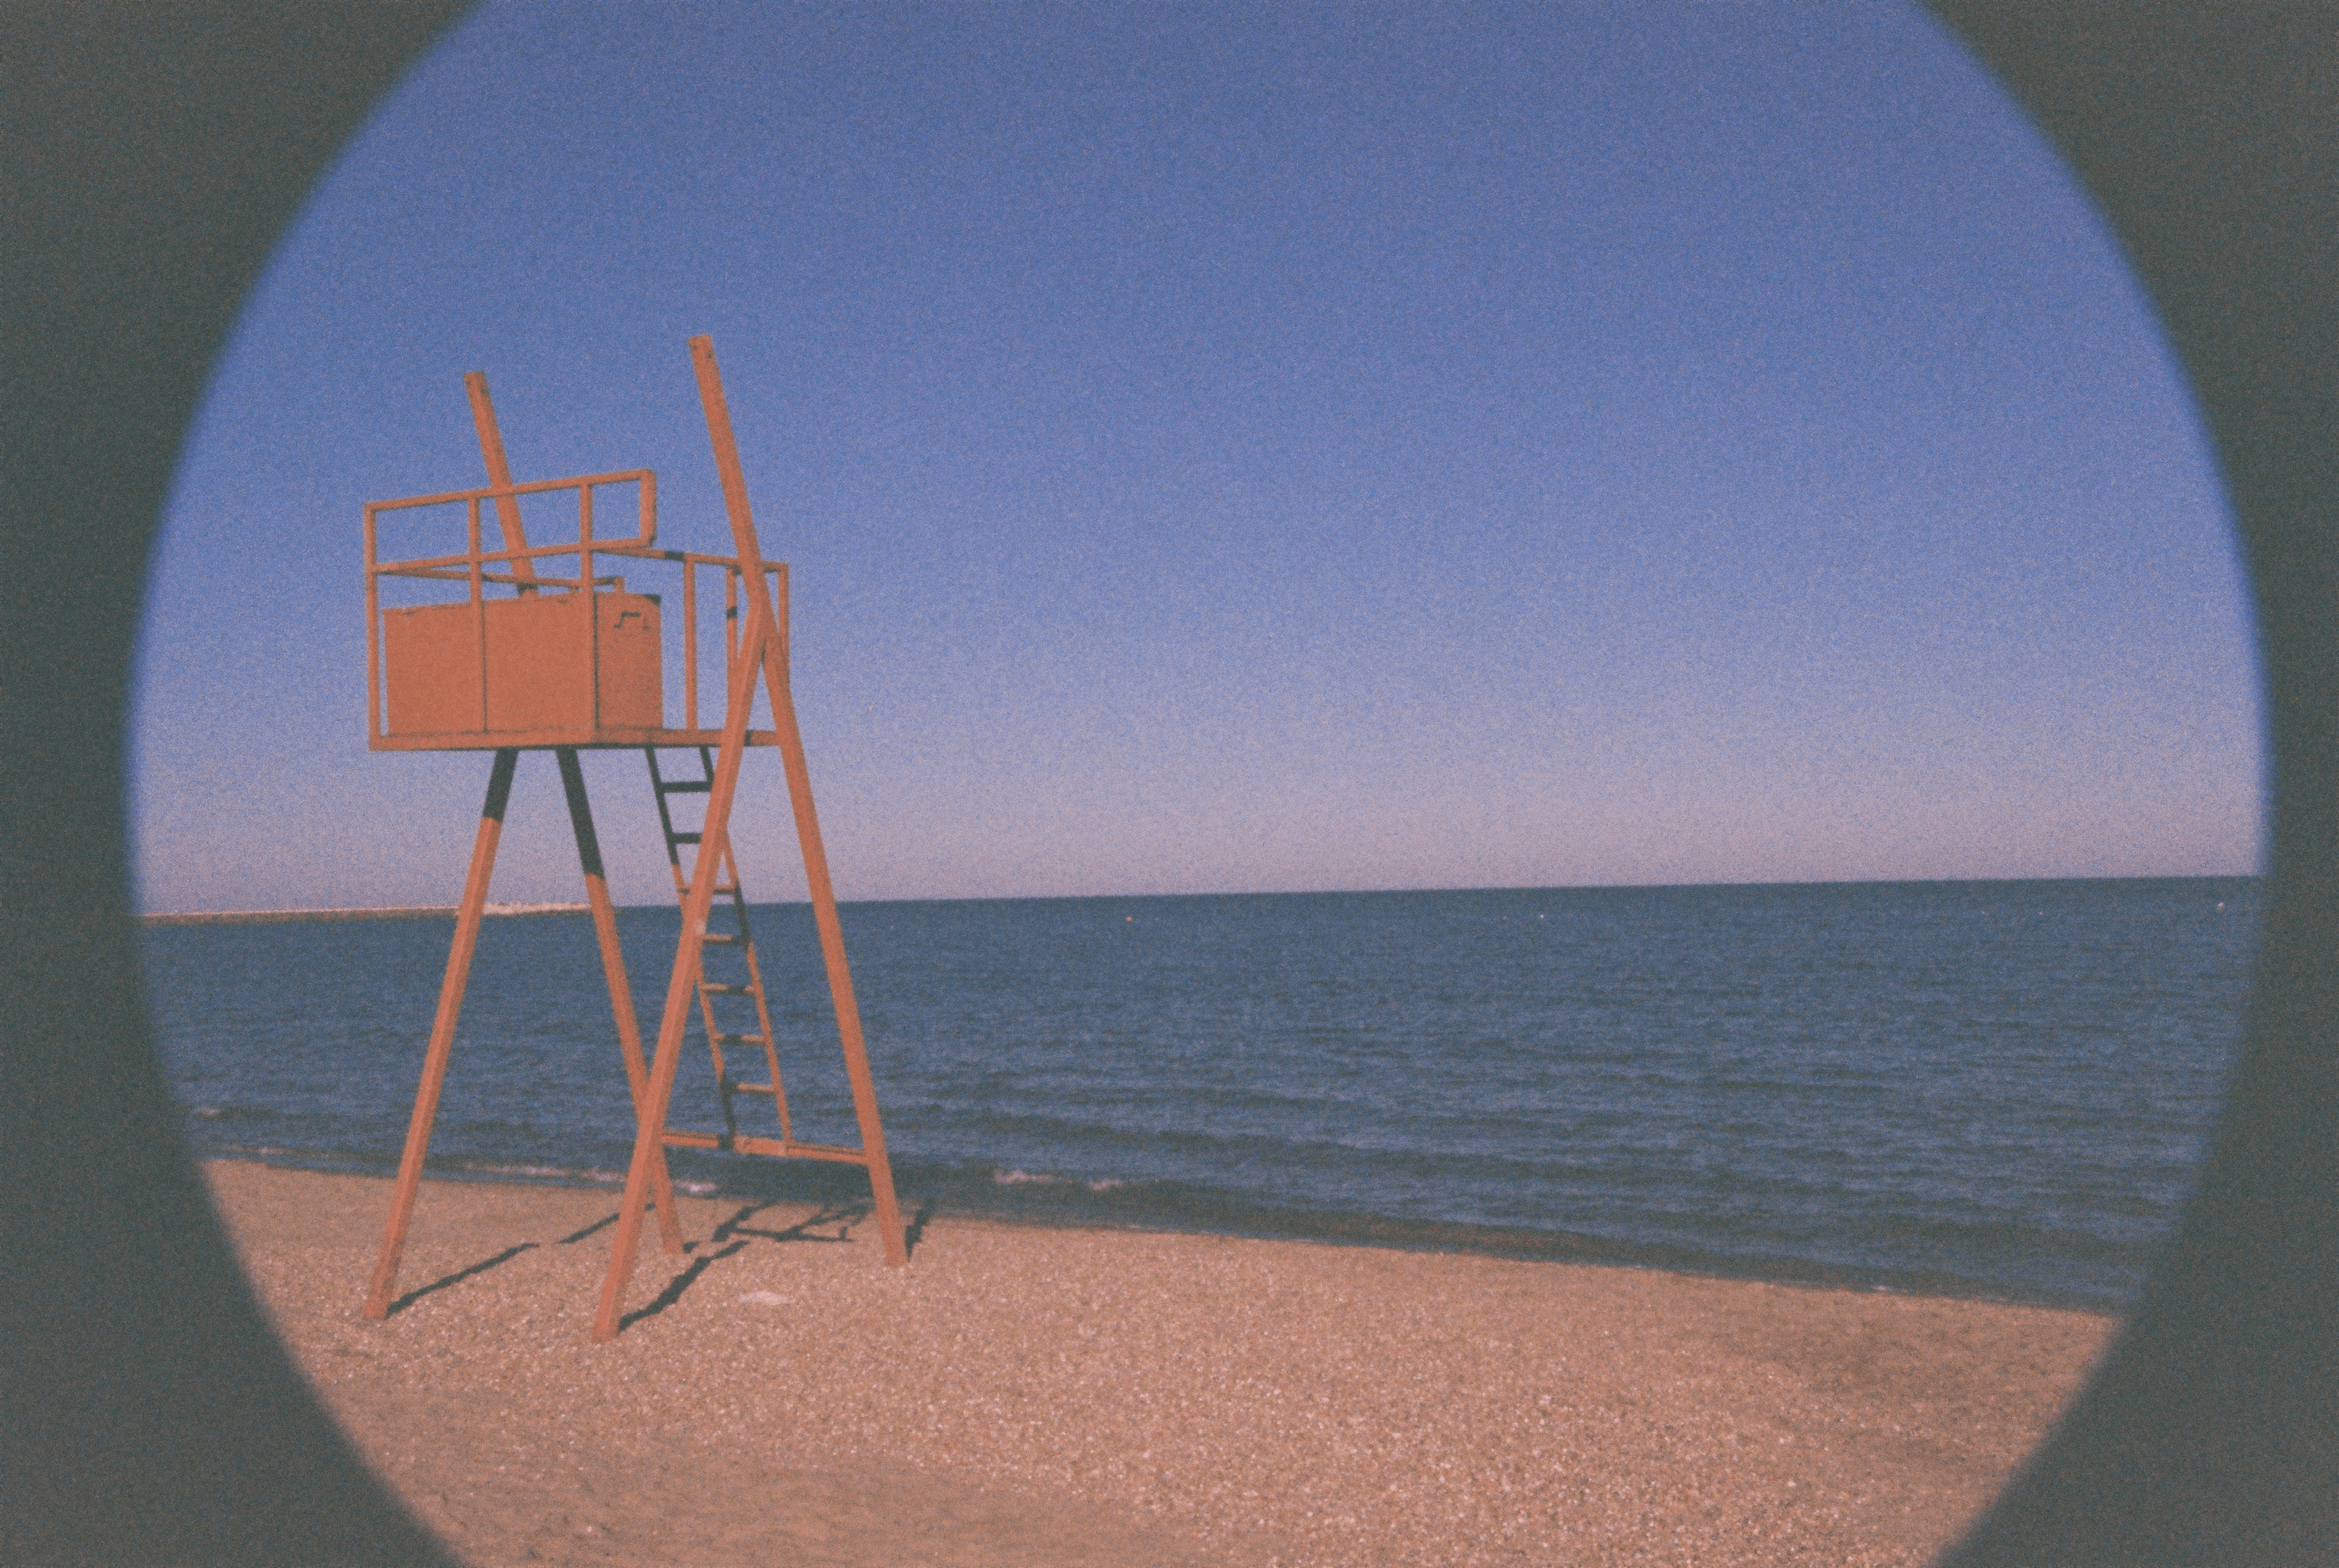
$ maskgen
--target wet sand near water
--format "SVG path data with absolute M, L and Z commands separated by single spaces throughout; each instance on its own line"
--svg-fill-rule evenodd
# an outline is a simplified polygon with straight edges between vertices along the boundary
M 372 1324 L 358 1315 L 390 1193 L 387 1180 L 215 1160 L 206 1167 L 217 1205 L 294 1359 L 380 1474 L 469 1563 L 728 1565 L 775 1561 L 871 1568 L 1210 1565 L 1920 1563 L 1949 1542 L 2046 1431 L 2117 1325 L 2098 1314 L 1682 1276 L 1655 1271 L 1271 1240 L 930 1219 L 905 1269 L 889 1269 L 863 1213 L 710 1198 L 680 1201 L 689 1256 L 664 1257 L 648 1226 L 625 1333 L 605 1346 L 588 1338 L 617 1199 L 612 1191 L 475 1182 L 425 1183 L 390 1317 Z

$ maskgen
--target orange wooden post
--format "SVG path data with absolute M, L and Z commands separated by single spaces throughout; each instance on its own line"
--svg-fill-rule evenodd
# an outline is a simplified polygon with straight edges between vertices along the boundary
M 637 1020 L 586 788 L 575 748 L 558 748 L 556 753 L 607 984 L 624 1066 L 637 1122 L 640 1118 L 646 1079 Z M 509 465 L 484 373 L 469 372 L 464 380 L 489 485 L 505 488 L 512 484 Z M 664 1250 L 676 1256 L 683 1252 L 683 1240 L 662 1149 L 653 1183 Z M 496 498 L 499 529 L 507 550 L 525 550 L 528 547 L 517 497 L 506 493 Z M 510 562 L 519 595 L 535 594 L 533 561 L 522 556 Z M 578 590 L 589 596 L 593 587 L 587 579 Z M 580 559 L 580 577 L 590 577 Z
M 380 1320 L 387 1315 L 461 1007 L 518 756 L 516 749 L 499 749 L 496 754 L 457 924 L 379 1261 L 363 1309 L 365 1317 Z
M 681 930 L 650 1075 L 647 1102 L 642 1113 L 595 1324 L 594 1339 L 604 1342 L 615 1336 L 621 1317 L 625 1290 L 636 1264 L 641 1219 L 653 1172 L 662 1157 L 666 1123 L 689 1012 L 694 1000 L 714 892 L 728 846 L 727 823 L 740 770 L 758 664 L 750 656 L 770 634 L 768 620 L 760 602 L 751 604 L 742 657 L 735 662 L 727 695 L 726 721 L 699 846 L 682 912 Z
M 508 487 L 512 483 L 508 465 L 484 373 L 469 372 L 463 378 L 491 487 Z M 506 550 L 523 550 L 528 547 L 518 499 L 514 495 L 505 494 L 496 498 L 499 528 Z M 513 577 L 533 580 L 535 574 L 532 559 L 520 556 L 510 562 Z M 516 590 L 524 597 L 538 591 L 524 581 Z
M 589 804 L 577 754 L 572 747 L 555 751 L 579 856 L 637 1127 L 644 1114 L 647 1079 L 637 1018 Z M 665 1252 L 679 1257 L 685 1249 L 662 1144 L 650 1181 Z
M 770 699 L 862 1141 L 872 1187 L 873 1207 L 888 1264 L 905 1265 L 908 1253 L 829 872 L 791 692 L 785 627 L 773 605 L 711 338 L 702 335 L 688 341 L 745 587 L 751 594 L 750 620 L 760 613 L 766 632 L 759 661 Z

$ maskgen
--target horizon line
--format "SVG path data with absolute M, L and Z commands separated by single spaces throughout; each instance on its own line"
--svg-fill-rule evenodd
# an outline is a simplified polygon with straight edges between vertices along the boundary
M 2013 877 L 1888 877 L 1741 882 L 1524 884 L 1398 888 L 1341 888 L 1187 892 L 956 895 L 839 899 L 839 905 L 1051 902 L 1234 898 L 1388 897 L 1476 893 L 1564 893 L 1702 891 L 1724 888 L 1766 890 L 1908 886 L 2003 886 L 2168 882 L 2263 882 L 2263 872 Z M 454 919 L 457 904 L 211 911 L 133 912 L 133 920 L 142 924 L 256 923 L 390 919 Z M 589 914 L 589 903 L 530 901 L 485 905 L 483 917 L 498 919 Z M 806 899 L 750 901 L 755 907 L 809 907 Z M 617 903 L 614 908 L 629 912 L 671 910 L 674 903 Z

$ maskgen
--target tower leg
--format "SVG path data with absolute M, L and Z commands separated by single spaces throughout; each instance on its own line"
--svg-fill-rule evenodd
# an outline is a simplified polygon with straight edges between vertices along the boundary
M 555 753 L 574 832 L 637 1126 L 646 1102 L 647 1080 L 639 1031 L 586 787 L 575 749 L 560 748 Z M 657 1212 L 663 1251 L 679 1257 L 685 1248 L 661 1143 L 651 1176 L 651 1194 Z
M 758 655 L 743 647 L 738 658 L 760 662 L 781 749 L 814 910 L 872 1187 L 873 1208 L 888 1264 L 906 1265 L 908 1255 L 832 885 L 790 690 L 785 587 L 780 607 L 774 607 L 711 339 L 699 335 L 689 343 L 712 448 L 742 571 L 742 590 L 750 596 L 750 619 L 761 615 L 766 634 Z
M 826 972 L 872 1189 L 874 1217 L 888 1265 L 907 1265 L 908 1252 L 831 881 L 811 791 L 809 774 L 784 666 L 775 678 L 766 655 L 766 680 Z
M 363 1309 L 365 1317 L 379 1320 L 387 1315 L 461 1007 L 518 756 L 517 749 L 501 749 L 496 753 L 448 964 L 379 1260 Z
M 648 1204 L 651 1173 L 663 1159 L 663 1138 L 686 1021 L 696 991 L 712 897 L 728 846 L 728 820 L 739 774 L 758 666 L 753 656 L 771 635 L 767 604 L 752 604 L 742 654 L 730 684 L 723 743 L 709 794 L 699 846 L 683 906 L 680 934 L 625 1191 L 621 1202 L 593 1333 L 596 1341 L 609 1341 L 617 1332 L 626 1287 L 636 1265 L 643 1208 Z

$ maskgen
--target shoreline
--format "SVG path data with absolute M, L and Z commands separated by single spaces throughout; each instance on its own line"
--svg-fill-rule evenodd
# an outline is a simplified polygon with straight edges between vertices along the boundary
M 694 1251 L 676 1260 L 646 1247 L 628 1298 L 631 1326 L 607 1346 L 587 1337 L 614 1203 L 607 1188 L 426 1179 L 392 1317 L 370 1324 L 356 1312 L 389 1198 L 385 1179 L 215 1159 L 202 1168 L 260 1297 L 301 1368 L 373 1464 L 470 1561 L 1031 1564 L 1716 1563 L 1920 1563 L 1947 1543 L 2034 1445 L 2116 1326 L 2099 1313 L 1709 1277 L 1633 1267 L 929 1215 L 907 1269 L 884 1268 L 854 1205 L 691 1196 L 677 1205 Z
M 1229 1195 L 1217 1198 L 1218 1214 L 1182 1219 L 1171 1213 L 1106 1213 L 1081 1178 L 1011 1172 L 988 1174 L 989 1192 L 963 1173 L 952 1171 L 945 1193 L 931 1175 L 897 1162 L 895 1172 L 905 1212 L 917 1213 L 923 1197 L 933 1218 L 1048 1228 L 1209 1237 L 1643 1270 L 1696 1278 L 2119 1317 L 2124 1306 L 2074 1292 L 2023 1291 L 1963 1277 L 1761 1257 L 1737 1257 L 1575 1233 L 1271 1205 Z M 849 1194 L 861 1179 L 839 1170 L 756 1168 L 754 1174 L 780 1180 L 768 1186 L 677 1178 L 676 1190 L 708 1200 L 817 1203 Z M 433 1156 L 425 1163 L 425 1179 L 458 1183 L 509 1184 L 590 1191 L 615 1191 L 625 1183 L 622 1163 L 603 1171 L 489 1162 L 466 1166 L 461 1157 Z M 196 1159 L 387 1179 L 396 1172 L 396 1160 L 292 1149 L 195 1149 Z M 1027 1193 L 1020 1202 L 1004 1195 L 1010 1188 Z

